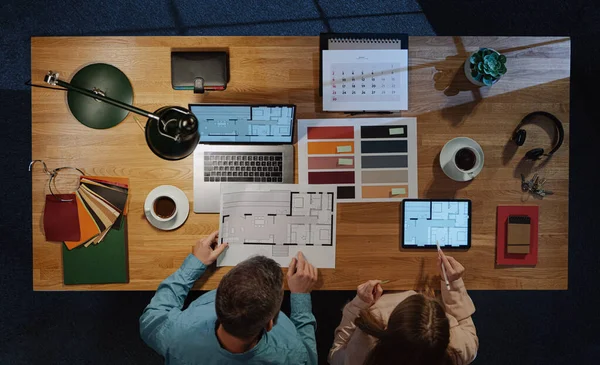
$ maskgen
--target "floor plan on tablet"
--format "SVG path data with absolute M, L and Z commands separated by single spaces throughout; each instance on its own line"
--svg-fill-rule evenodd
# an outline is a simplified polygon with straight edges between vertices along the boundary
M 441 246 L 449 245 L 455 247 L 463 246 L 468 244 L 468 229 L 469 217 L 468 202 L 426 201 L 411 201 L 406 203 L 404 220 L 405 226 L 404 239 L 406 244 L 411 245 L 422 246 L 435 244 L 437 240 Z
M 336 221 L 335 206 L 335 187 L 325 187 L 310 185 L 266 184 L 245 185 L 237 184 L 223 184 L 221 190 L 221 222 L 219 243 L 229 243 L 229 249 L 219 258 L 218 266 L 229 266 L 234 265 L 253 255 L 258 254 L 273 258 L 281 265 L 288 265 L 291 258 L 301 251 L 315 267 L 335 267 L 335 225 Z

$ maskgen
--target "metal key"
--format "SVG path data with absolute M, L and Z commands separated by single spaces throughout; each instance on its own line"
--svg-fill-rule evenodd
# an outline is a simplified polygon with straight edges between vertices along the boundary
M 521 188 L 523 192 L 527 192 L 530 191 L 530 186 L 528 181 L 526 181 L 524 174 L 521 174 Z

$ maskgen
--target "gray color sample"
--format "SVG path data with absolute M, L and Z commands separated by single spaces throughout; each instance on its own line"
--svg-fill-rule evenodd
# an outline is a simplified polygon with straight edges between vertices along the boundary
M 384 170 L 376 171 L 370 170 L 372 171 L 362 171 L 362 175 L 361 179 L 363 184 L 380 183 L 408 183 L 408 170 Z
M 362 169 L 374 168 L 404 168 L 408 167 L 408 155 L 389 155 L 387 156 L 362 156 L 361 159 Z

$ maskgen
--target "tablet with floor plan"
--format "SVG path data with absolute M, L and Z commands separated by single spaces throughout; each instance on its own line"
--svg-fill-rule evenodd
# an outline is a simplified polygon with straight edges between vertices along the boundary
M 402 248 L 429 248 L 436 249 L 436 241 L 443 248 L 469 248 L 471 244 L 471 201 L 458 199 L 440 200 L 410 199 L 404 199 L 402 206 L 403 219 L 402 242 Z

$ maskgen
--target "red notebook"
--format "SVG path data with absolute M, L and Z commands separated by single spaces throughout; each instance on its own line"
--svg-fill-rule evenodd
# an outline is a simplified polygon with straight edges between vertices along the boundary
M 52 195 L 46 195 L 44 214 L 43 220 L 44 224 L 44 229 L 46 241 L 76 241 L 80 240 L 80 233 L 77 200 L 76 202 L 75 194 L 57 194 L 58 199 Z M 72 200 L 65 202 L 60 200 L 60 198 L 66 200 Z
M 497 236 L 496 259 L 496 265 L 534 266 L 537 264 L 538 248 L 538 238 L 539 206 L 497 206 Z M 531 230 L 531 237 L 529 254 L 508 254 L 506 248 L 507 222 L 510 215 L 523 215 L 528 216 L 531 220 L 530 224 Z

